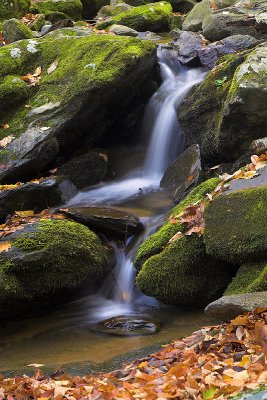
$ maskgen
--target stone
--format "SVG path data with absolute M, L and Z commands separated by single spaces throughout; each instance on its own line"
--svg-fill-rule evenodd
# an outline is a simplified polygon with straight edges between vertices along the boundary
M 97 29 L 105 29 L 109 26 L 115 24 L 124 25 L 128 27 L 142 32 L 149 31 L 158 32 L 165 31 L 169 29 L 170 21 L 170 17 L 172 10 L 170 3 L 163 1 L 160 2 L 147 4 L 142 6 L 135 7 L 127 11 L 121 13 L 117 15 L 97 24 Z
M 185 18 L 184 15 L 178 14 L 171 14 L 170 21 L 170 27 L 171 31 L 175 30 L 176 29 L 182 29 L 182 25 L 183 23 Z
M 97 18 L 105 18 L 114 16 L 126 11 L 133 9 L 131 8 L 133 7 L 128 4 L 124 3 L 118 3 L 120 4 L 112 5 L 106 5 L 102 7 L 101 8 L 98 13 L 97 16 Z
M 13 18 L 8 20 L 4 21 L 2 29 L 2 32 L 4 40 L 8 43 L 12 43 L 18 41 L 18 40 L 29 39 L 33 38 L 34 36 L 30 28 L 29 28 L 21 21 L 17 19 Z
M 104 151 L 98 150 L 91 150 L 81 155 L 77 155 L 57 170 L 57 175 L 64 177 L 71 181 L 78 189 L 82 189 L 89 186 L 94 185 L 101 182 L 104 178 L 107 172 L 108 157 Z
M 193 145 L 187 149 L 169 166 L 164 174 L 160 184 L 170 195 L 173 201 L 177 203 L 184 197 L 199 183 L 201 176 L 201 167 L 200 150 L 198 145 Z
M 251 151 L 254 153 L 252 154 L 260 155 L 266 152 L 267 150 L 267 137 L 263 137 L 265 138 L 257 139 L 251 143 Z
M 15 211 L 28 210 L 34 210 L 35 212 L 39 212 L 49 207 L 57 205 L 61 203 L 63 199 L 63 195 L 61 189 L 61 184 L 59 180 L 52 178 L 46 178 L 37 183 L 33 182 L 26 183 L 16 187 L 6 190 L 2 190 L 0 185 L 0 219 L 3 221 L 9 214 L 13 214 Z
M 103 137 L 111 134 L 111 128 L 118 120 L 123 123 L 122 115 L 137 103 L 142 105 L 147 99 L 146 86 L 155 70 L 156 64 L 156 47 L 153 43 L 133 38 L 108 35 L 93 35 L 90 29 L 76 27 L 60 29 L 50 33 L 41 39 L 19 41 L 14 44 L 0 48 L 0 87 L 1 107 L 5 107 L 6 113 L 0 123 L 9 124 L 8 135 L 16 137 L 4 150 L 0 150 L 0 162 L 5 165 L 0 174 L 0 181 L 11 183 L 35 177 L 38 172 L 42 172 L 49 163 L 55 165 L 56 155 L 67 153 L 70 157 L 82 146 L 91 147 L 99 142 L 103 143 Z M 38 65 L 42 65 L 42 78 L 38 84 L 38 90 L 22 81 L 20 77 L 34 71 Z M 7 135 L 3 129 L 1 139 Z M 51 73 L 46 72 L 53 66 Z M 29 103 L 31 107 L 25 107 Z
M 204 18 L 208 17 L 212 12 L 211 8 L 210 7 L 210 0 L 202 0 L 194 6 L 194 8 L 190 11 L 186 17 L 184 22 L 182 28 L 187 31 L 195 31 L 193 32 L 201 31 Z
M 174 46 L 175 50 L 177 50 L 178 54 L 178 60 L 182 63 L 188 65 L 192 65 L 192 66 L 200 64 L 199 59 L 198 52 L 202 49 L 203 45 L 203 39 L 202 35 L 194 32 L 182 31 L 174 31 L 171 35 L 175 37 Z
M 68 19 L 68 17 L 65 13 L 56 11 L 53 11 L 45 15 L 45 19 L 53 24 L 59 21 L 66 19 Z
M 240 266 L 236 274 L 226 289 L 223 295 L 231 295 L 247 293 L 256 292 L 261 292 L 267 290 L 267 261 L 263 261 L 255 262 L 251 263 L 247 262 Z
M 177 12 L 185 14 L 192 10 L 193 8 L 197 3 L 197 1 L 193 0 L 171 0 L 170 2 L 172 6 L 174 12 Z
M 81 207 L 77 208 L 71 208 L 63 212 L 68 216 L 72 218 L 76 221 L 87 226 L 95 231 L 104 233 L 106 235 L 124 240 L 125 240 L 130 236 L 139 233 L 143 230 L 143 225 L 135 215 L 126 211 L 114 208 L 100 207 Z
M 74 21 L 81 20 L 81 15 L 83 6 L 80 0 L 32 0 L 31 5 L 31 13 L 38 13 L 48 15 L 54 12 L 58 12 L 66 14 L 70 18 L 74 20 Z
M 138 316 L 134 316 L 120 316 L 111 318 L 100 322 L 92 326 L 91 330 L 104 333 L 119 336 L 126 336 L 149 335 L 157 333 L 160 329 L 160 324 L 158 321 L 154 321 L 149 319 Z
M 134 37 L 138 36 L 138 32 L 135 30 L 122 25 L 117 25 L 115 24 L 110 27 L 109 27 L 108 31 L 120 36 L 130 36 Z
M 33 31 L 41 31 L 42 27 L 44 26 L 46 21 L 45 19 L 45 15 L 43 14 L 38 14 L 34 17 L 36 18 L 29 24 L 29 28 Z
M 86 288 L 86 294 L 94 293 L 102 283 L 110 268 L 110 250 L 103 246 L 97 236 L 87 228 L 77 223 L 64 220 L 47 219 L 27 225 L 24 229 L 13 233 L 6 238 L 1 239 L 2 242 L 8 240 L 10 247 L 7 252 L 1 252 L 0 263 L 0 321 L 16 317 L 24 318 L 28 315 L 47 310 L 82 295 L 82 289 Z
M 72 20 L 68 18 L 68 19 L 61 20 L 56 22 L 48 29 L 47 33 L 49 33 L 51 32 L 59 29 L 73 27 L 74 25 Z
M 205 312 L 210 318 L 214 318 L 225 321 L 228 321 L 236 317 L 241 314 L 254 311 L 255 308 L 261 307 L 265 308 L 267 305 L 267 291 L 263 292 L 258 292 L 228 296 L 224 296 L 217 300 L 211 303 L 206 307 Z
M 31 1 L 29 0 L 11 0 L 13 1 L 5 0 L 0 0 L 0 21 L 3 21 L 12 18 L 18 18 L 18 19 L 25 15 L 29 10 Z

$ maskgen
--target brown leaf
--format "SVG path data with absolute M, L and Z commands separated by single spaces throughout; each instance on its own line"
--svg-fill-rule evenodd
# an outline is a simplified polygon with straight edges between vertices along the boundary
M 8 252 L 8 251 L 11 247 L 11 246 L 10 242 L 6 241 L 4 242 L 0 242 L 0 253 L 4 252 Z
M 4 148 L 10 143 L 11 143 L 14 138 L 15 140 L 15 137 L 13 136 L 8 136 L 6 137 L 1 140 L 0 141 L 0 147 Z

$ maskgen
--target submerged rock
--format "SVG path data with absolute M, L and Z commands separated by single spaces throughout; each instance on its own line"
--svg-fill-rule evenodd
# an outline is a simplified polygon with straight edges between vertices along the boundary
M 209 317 L 214 318 L 220 319 L 224 321 L 228 321 L 236 317 L 241 314 L 249 312 L 254 311 L 255 308 L 262 307 L 266 308 L 267 302 L 267 291 L 263 292 L 256 292 L 244 294 L 234 295 L 228 296 L 224 296 L 217 300 L 211 303 L 206 307 L 205 311 Z
M 115 335 L 122 336 L 126 336 L 149 335 L 154 334 L 158 332 L 160 328 L 160 323 L 156 321 L 153 321 L 143 317 L 137 316 L 133 316 L 121 316 L 111 318 L 100 322 L 92 327 L 91 329 L 95 331 Z
M 145 31 L 151 31 L 158 32 L 168 30 L 170 23 L 170 17 L 172 10 L 170 3 L 163 1 L 160 2 L 147 4 L 142 6 L 135 7 L 127 11 L 121 13 L 102 22 L 97 25 L 98 29 L 104 29 L 111 25 L 115 24 L 124 25 L 135 30 L 144 32 Z
M 63 201 L 63 197 L 60 180 L 52 178 L 48 178 L 37 182 L 31 182 L 6 190 L 0 190 L 0 219 L 3 220 L 10 214 L 12 214 L 16 211 L 27 210 L 32 210 L 36 212 L 39 212 L 49 207 L 57 205 Z
M 105 35 L 91 35 L 91 31 L 81 32 L 82 28 L 66 28 L 48 34 L 42 39 L 20 41 L 14 44 L 0 48 L 0 85 L 1 107 L 5 107 L 6 113 L 0 122 L 10 125 L 8 135 L 16 137 L 4 150 L 0 150 L 0 162 L 5 165 L 0 174 L 0 181 L 9 183 L 33 177 L 55 159 L 59 153 L 73 154 L 86 141 L 89 146 L 102 139 L 102 136 L 131 106 L 134 99 L 141 104 L 147 99 L 145 84 L 151 79 L 156 63 L 156 47 L 153 43 L 133 38 Z M 21 80 L 21 76 L 34 72 L 38 65 L 42 65 L 41 79 L 36 86 L 32 86 Z M 4 128 L 1 137 L 7 136 Z
M 8 20 L 4 21 L 2 29 L 2 34 L 4 39 L 7 43 L 11 43 L 24 39 L 29 39 L 34 37 L 33 33 L 30 28 L 29 28 L 21 21 L 15 18 L 13 18 Z
M 169 166 L 164 175 L 159 185 L 164 188 L 168 192 L 175 203 L 178 203 L 181 199 L 183 197 L 199 183 L 201 171 L 201 163 L 199 145 L 193 145 L 187 149 Z
M 84 286 L 87 294 L 95 292 L 99 287 L 109 270 L 109 252 L 101 243 L 95 234 L 82 225 L 64 220 L 46 220 L 26 226 L 23 231 L 18 231 L 1 240 L 2 244 L 8 240 L 9 250 L 1 253 L 0 262 L 0 320 L 7 319 L 17 316 L 21 317 L 41 311 L 70 300 L 73 296 L 78 295 L 78 291 Z
M 136 216 L 132 214 L 125 211 L 114 208 L 100 207 L 80 207 L 78 208 L 72 208 L 64 211 L 65 214 L 77 221 L 87 226 L 92 229 L 110 236 L 125 240 L 128 237 L 134 234 L 140 233 L 143 229 L 143 225 Z

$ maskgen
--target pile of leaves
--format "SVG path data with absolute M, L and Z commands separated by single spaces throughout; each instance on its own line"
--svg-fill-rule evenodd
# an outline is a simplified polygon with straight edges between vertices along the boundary
M 0 377 L 0 399 L 17 400 L 39 399 L 46 400 L 55 399 L 59 400 L 66 399 L 73 400 L 92 399 L 105 400 L 126 400 L 143 399 L 148 400 L 179 399 L 193 399 L 197 400 L 222 399 L 232 398 L 238 393 L 257 389 L 264 386 L 267 382 L 267 370 L 265 358 L 267 346 L 267 308 L 262 308 L 234 319 L 228 324 L 202 328 L 184 339 L 175 341 L 167 345 L 160 351 L 145 358 L 137 360 L 119 370 L 104 374 L 84 376 L 68 376 L 61 370 L 50 376 L 46 376 L 38 369 L 31 378 L 25 375 L 8 378 Z
M 183 236 L 189 236 L 194 233 L 199 236 L 203 235 L 205 227 L 204 215 L 205 207 L 217 197 L 230 187 L 231 181 L 238 179 L 251 179 L 258 176 L 258 170 L 267 166 L 267 151 L 259 156 L 255 155 L 251 155 L 251 163 L 240 169 L 232 174 L 225 173 L 219 176 L 220 182 L 213 192 L 207 194 L 205 199 L 189 206 L 185 207 L 184 211 L 176 216 L 172 215 L 169 218 L 169 222 L 172 224 L 183 223 L 185 227 L 185 232 L 178 232 L 168 241 L 171 243 Z M 221 166 L 219 165 L 212 168 L 211 169 L 215 170 Z

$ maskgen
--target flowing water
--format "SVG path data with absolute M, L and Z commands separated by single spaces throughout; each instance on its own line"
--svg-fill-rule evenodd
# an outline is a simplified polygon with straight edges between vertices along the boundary
M 175 108 L 192 86 L 201 81 L 205 73 L 200 69 L 191 69 L 180 65 L 176 58 L 175 52 L 159 48 L 158 55 L 162 83 L 158 90 L 152 97 L 146 109 L 143 125 L 143 135 L 150 139 L 143 165 L 138 166 L 120 180 L 102 184 L 96 187 L 79 192 L 68 203 L 66 207 L 98 205 L 119 207 L 123 209 L 134 210 L 145 226 L 144 233 L 128 240 L 124 247 L 112 242 L 117 258 L 116 266 L 97 294 L 86 297 L 48 315 L 41 318 L 29 319 L 20 324 L 20 331 L 14 331 L 15 323 L 9 325 L 3 330 L 0 369 L 18 368 L 28 363 L 43 362 L 58 366 L 67 362 L 75 362 L 87 360 L 102 362 L 113 357 L 141 347 L 167 341 L 192 331 L 192 319 L 202 325 L 205 318 L 201 312 L 190 313 L 182 311 L 174 315 L 164 308 L 159 309 L 157 302 L 139 292 L 135 286 L 135 272 L 133 261 L 138 247 L 145 238 L 151 235 L 160 224 L 165 213 L 171 206 L 170 202 L 160 190 L 160 180 L 167 167 L 184 148 L 183 136 L 176 115 Z M 165 326 L 153 339 L 125 337 L 118 338 L 103 336 L 89 330 L 90 326 L 104 319 L 122 315 L 155 318 L 165 321 Z

